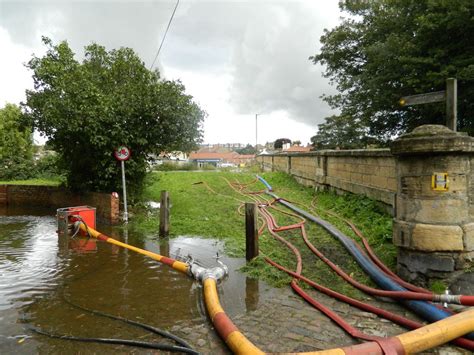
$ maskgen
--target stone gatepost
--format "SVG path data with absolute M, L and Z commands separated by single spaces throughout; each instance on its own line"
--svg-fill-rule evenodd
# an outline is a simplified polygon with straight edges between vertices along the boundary
M 454 132 L 444 126 L 436 125 L 423 125 L 393 141 L 391 152 L 397 159 L 397 194 L 393 227 L 393 243 L 399 247 L 397 262 L 398 273 L 406 279 L 424 284 L 433 279 L 444 279 L 448 285 L 453 285 L 462 281 L 464 271 L 474 266 L 474 138 L 461 133 Z

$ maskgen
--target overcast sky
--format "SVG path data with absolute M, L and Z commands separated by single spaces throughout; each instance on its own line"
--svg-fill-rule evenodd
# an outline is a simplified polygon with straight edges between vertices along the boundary
M 255 143 L 255 113 L 261 114 L 258 118 L 258 140 L 260 144 L 284 137 L 306 143 L 326 116 L 331 114 L 329 107 L 319 98 L 321 94 L 335 91 L 322 76 L 322 68 L 311 63 L 307 58 L 319 50 L 319 39 L 325 28 L 333 28 L 339 21 L 338 0 L 266 0 L 230 1 L 180 0 L 175 16 L 156 64 L 166 79 L 180 79 L 194 98 L 209 115 L 204 123 L 204 142 L 209 143 Z M 42 55 L 41 35 L 49 36 L 55 42 L 66 39 L 80 59 L 84 46 L 94 41 L 109 48 L 132 47 L 149 67 L 152 63 L 175 5 L 176 0 L 150 1 L 14 1 L 0 0 L 0 108 L 7 102 L 18 103 L 25 98 L 25 89 L 32 87 L 31 73 L 23 65 L 33 55 Z

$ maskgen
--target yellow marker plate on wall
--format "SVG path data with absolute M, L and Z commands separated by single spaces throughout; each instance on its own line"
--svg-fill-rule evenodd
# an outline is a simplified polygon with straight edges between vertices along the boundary
M 443 173 L 434 172 L 432 176 L 432 189 L 436 191 L 448 191 L 449 185 L 448 177 L 448 173 L 443 172 Z

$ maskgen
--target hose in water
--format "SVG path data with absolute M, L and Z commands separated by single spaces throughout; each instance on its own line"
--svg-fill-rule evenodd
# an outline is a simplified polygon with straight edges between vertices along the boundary
M 172 340 L 183 347 L 190 349 L 192 349 L 191 345 L 189 344 L 183 339 L 175 335 L 165 331 L 159 328 L 132 320 L 123 317 L 112 315 L 107 313 L 92 309 L 87 308 L 80 305 L 76 304 L 68 299 L 63 295 L 63 300 L 67 303 L 73 307 L 90 313 L 96 315 L 120 321 L 149 331 L 156 334 Z
M 83 337 L 79 337 L 59 334 L 51 333 L 33 326 L 27 326 L 27 328 L 34 332 L 52 338 L 54 338 L 75 341 L 88 342 L 93 342 L 109 344 L 113 344 L 130 346 L 174 352 L 180 352 L 188 354 L 200 355 L 194 350 L 185 347 L 163 344 L 147 342 L 131 340 L 123 339 L 105 338 Z

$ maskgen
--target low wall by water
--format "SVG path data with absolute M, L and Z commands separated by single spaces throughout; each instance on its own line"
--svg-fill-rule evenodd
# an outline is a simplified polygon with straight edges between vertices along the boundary
M 55 209 L 65 207 L 83 205 L 89 205 L 96 208 L 97 218 L 106 223 L 113 224 L 119 223 L 119 198 L 107 193 L 90 192 L 81 194 L 74 193 L 62 187 L 23 185 L 9 185 L 0 185 L 0 206 L 28 206 L 43 207 Z
M 329 188 L 342 191 L 365 195 L 375 200 L 380 201 L 394 209 L 395 203 L 395 197 L 397 189 L 396 161 L 389 149 L 367 149 L 365 150 L 330 150 L 302 153 L 281 153 L 273 155 L 258 156 L 257 160 L 265 171 L 282 171 L 294 176 L 298 182 L 307 186 L 313 186 L 317 188 Z

